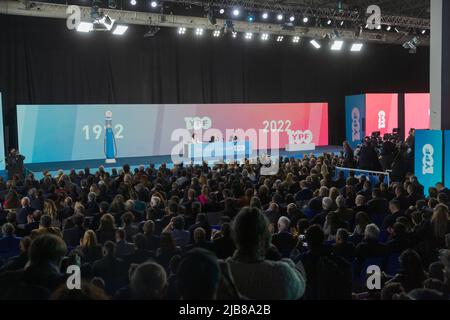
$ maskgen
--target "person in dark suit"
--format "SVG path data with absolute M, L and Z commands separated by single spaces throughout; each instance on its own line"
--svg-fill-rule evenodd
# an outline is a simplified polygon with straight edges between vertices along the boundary
M 30 205 L 30 199 L 27 197 L 23 197 L 21 200 L 21 207 L 18 211 L 16 215 L 16 220 L 18 225 L 23 225 L 27 223 L 28 221 L 27 217 L 32 214 L 34 210 Z
M 73 201 L 71 197 L 66 197 L 64 201 L 64 203 L 63 207 L 59 212 L 59 218 L 63 221 L 68 218 L 73 216 L 74 212 L 73 203 Z
M 198 215 L 197 213 L 196 223 L 192 225 L 189 227 L 190 237 L 190 241 L 191 243 L 195 242 L 194 239 L 194 231 L 198 228 L 203 228 L 206 234 L 205 235 L 205 239 L 210 239 L 212 230 L 211 227 L 208 222 L 207 219 L 206 215 L 203 213 L 199 213 Z
M 408 237 L 406 228 L 404 224 L 397 222 L 392 226 L 391 239 L 385 244 L 387 245 L 389 250 L 389 254 L 399 254 L 403 252 L 405 250 L 411 247 L 412 244 L 410 238 Z
M 30 235 L 31 234 L 33 230 L 38 229 L 40 224 L 40 220 L 42 215 L 42 211 L 38 210 L 35 210 L 31 216 L 29 214 L 28 219 L 28 223 L 24 226 L 23 235 L 26 236 Z
M 93 192 L 89 192 L 87 198 L 88 196 L 88 200 L 85 206 L 85 211 L 87 216 L 93 216 L 99 213 L 100 212 L 100 208 L 96 200 L 96 194 Z
M 72 220 L 74 225 L 72 228 L 64 229 L 63 232 L 63 238 L 67 245 L 73 247 L 77 247 L 75 246 L 79 245 L 80 241 L 83 237 L 85 232 L 83 225 L 84 225 L 84 216 L 80 214 L 76 214 L 76 215 L 72 217 Z
M 289 232 L 290 224 L 290 220 L 286 217 L 279 217 L 278 224 L 278 232 L 272 236 L 272 244 L 276 246 L 283 258 L 289 258 L 292 251 L 296 247 L 297 242 L 293 235 Z
M 231 227 L 230 223 L 223 223 L 221 229 L 220 234 L 221 232 L 221 236 L 213 240 L 213 243 L 214 251 L 219 259 L 225 259 L 232 256 L 234 253 L 236 249 L 233 239 L 231 237 Z
M 409 202 L 404 189 L 402 186 L 397 186 L 395 189 L 395 193 L 396 197 L 393 199 L 398 201 L 400 205 L 400 209 L 403 211 L 408 209 L 409 205 Z
M 128 266 L 126 262 L 121 259 L 116 257 L 115 251 L 117 246 L 111 241 L 107 241 L 103 247 L 103 258 L 94 262 L 92 269 L 93 276 L 102 278 L 105 282 L 105 291 L 109 294 L 114 294 L 116 290 L 126 285 L 128 281 Z
M 343 167 L 348 168 L 353 168 L 354 166 L 354 154 L 353 150 L 347 141 L 344 141 L 343 144 L 344 152 L 343 156 L 344 158 L 343 163 Z
M 29 250 L 31 243 L 31 238 L 29 237 L 23 237 L 20 241 L 19 247 L 20 251 L 19 255 L 9 258 L 5 263 L 0 269 L 0 274 L 6 271 L 10 271 L 19 270 L 25 268 L 25 267 L 28 262 Z
M 380 216 L 382 217 L 388 214 L 389 206 L 388 200 L 382 197 L 381 195 L 381 191 L 379 188 L 375 188 L 372 193 L 372 198 L 367 204 L 369 208 L 369 214 L 371 217 L 376 216 Z
M 380 230 L 375 224 L 370 224 L 365 227 L 364 237 L 363 241 L 357 246 L 355 252 L 355 256 L 357 260 L 357 265 L 360 271 L 363 264 L 367 258 L 374 257 L 386 258 L 388 254 L 388 247 L 384 244 L 380 243 L 378 239 L 379 238 Z
M 389 208 L 390 214 L 384 219 L 384 223 L 383 224 L 385 229 L 388 229 L 392 227 L 398 218 L 404 216 L 404 215 L 401 209 L 401 205 L 399 201 L 394 199 L 389 202 Z
M 307 186 L 307 182 L 305 180 L 301 180 L 299 184 L 300 184 L 300 191 L 299 191 L 296 193 L 294 198 L 296 202 L 307 201 L 308 201 L 313 198 L 313 191 Z
M 122 258 L 122 259 L 134 253 L 134 245 L 126 240 L 126 231 L 122 229 L 117 229 L 116 232 L 116 255 L 118 258 Z
M 147 250 L 147 240 L 143 234 L 138 234 L 134 236 L 134 252 L 123 259 L 129 264 L 140 264 L 146 262 L 150 260 L 154 260 L 154 252 L 152 251 Z
M 18 176 L 20 180 L 24 178 L 24 163 L 25 157 L 19 153 L 19 151 L 13 148 L 10 152 L 7 158 L 7 167 L 9 176 L 9 180 L 12 180 L 14 176 Z
M 343 258 L 350 262 L 353 262 L 355 255 L 355 247 L 352 243 L 348 241 L 349 235 L 348 231 L 342 228 L 337 230 L 336 237 L 336 242 L 333 246 L 333 250 L 334 254 Z
M 15 230 L 14 226 L 10 223 L 5 223 L 2 227 L 2 232 L 3 236 L 0 240 L 0 257 L 2 260 L 6 260 L 10 258 L 19 254 L 19 245 L 21 238 L 15 236 Z
M 37 210 L 43 210 L 45 198 L 44 198 L 42 190 L 37 190 L 39 191 L 35 191 L 34 196 L 31 200 L 30 206 L 34 209 Z
M 147 220 L 143 225 L 143 229 L 142 229 L 144 236 L 145 236 L 147 245 L 146 246 L 147 250 L 155 252 L 159 247 L 160 241 L 160 237 L 154 234 L 155 228 L 155 223 L 151 220 Z

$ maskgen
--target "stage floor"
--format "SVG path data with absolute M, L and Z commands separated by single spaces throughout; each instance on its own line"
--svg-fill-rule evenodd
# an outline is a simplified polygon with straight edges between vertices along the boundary
M 106 164 L 104 159 L 93 160 L 75 161 L 44 163 L 25 164 L 26 169 L 34 173 L 36 178 L 40 179 L 43 176 L 41 172 L 49 171 L 53 174 L 62 169 L 66 173 L 73 169 L 78 170 L 76 171 L 82 170 L 87 167 L 94 169 L 102 165 L 103 165 L 108 172 L 113 168 L 120 168 L 127 163 L 133 169 L 142 165 L 146 166 L 153 164 L 157 167 L 164 163 L 169 167 L 173 166 L 170 154 L 166 156 L 138 157 L 132 158 L 123 158 L 117 159 L 117 162 L 113 164 Z M 280 156 L 285 157 L 301 158 L 306 154 L 310 154 L 312 153 L 318 156 L 324 153 L 339 153 L 343 148 L 339 146 L 327 146 L 323 147 L 319 147 L 314 151 L 309 151 L 289 152 L 285 150 L 279 150 Z

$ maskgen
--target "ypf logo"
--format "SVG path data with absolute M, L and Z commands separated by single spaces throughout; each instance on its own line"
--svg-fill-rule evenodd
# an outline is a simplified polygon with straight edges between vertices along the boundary
M 360 111 L 357 107 L 353 108 L 351 116 L 352 116 L 352 142 L 359 141 L 361 140 L 361 134 L 360 115 Z
M 428 144 L 427 144 L 425 145 L 424 145 L 422 150 L 423 154 L 422 163 L 422 170 L 424 175 L 430 174 L 434 174 L 434 159 L 433 157 L 434 153 L 434 149 L 432 145 Z
M 201 117 L 203 118 L 197 117 L 186 117 L 184 120 L 186 124 L 186 129 L 189 130 L 206 130 L 211 128 L 212 126 L 212 120 L 208 117 Z
M 296 131 L 288 130 L 288 132 L 290 144 L 311 144 L 313 140 L 313 135 L 311 131 L 309 130 L 302 131 L 298 130 Z
M 381 110 L 378 114 L 378 129 L 382 129 L 386 128 L 386 115 L 385 111 Z

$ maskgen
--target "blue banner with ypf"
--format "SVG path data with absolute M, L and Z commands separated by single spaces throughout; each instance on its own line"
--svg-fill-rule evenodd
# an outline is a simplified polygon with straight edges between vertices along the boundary
M 443 182 L 443 133 L 439 130 L 417 130 L 415 133 L 415 174 L 419 181 L 424 187 L 425 195 L 428 196 L 428 188 L 433 187 L 439 182 Z
M 365 95 L 357 95 L 353 96 L 347 96 L 345 101 L 346 115 L 346 135 L 348 143 L 354 148 L 361 144 L 365 137 L 365 126 L 366 100 Z

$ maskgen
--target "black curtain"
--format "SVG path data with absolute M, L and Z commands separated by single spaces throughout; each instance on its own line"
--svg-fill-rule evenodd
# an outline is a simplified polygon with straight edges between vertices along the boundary
M 330 144 L 340 144 L 345 137 L 344 102 L 346 95 L 370 92 L 429 92 L 429 47 L 419 48 L 417 54 L 410 54 L 399 45 L 366 44 L 362 53 L 350 53 L 349 48 L 341 52 L 332 52 L 326 47 L 316 51 L 304 38 L 300 44 L 293 44 L 287 37 L 283 43 L 272 41 L 263 42 L 257 37 L 250 41 L 243 40 L 241 35 L 236 39 L 215 39 L 209 33 L 200 38 L 192 35 L 192 30 L 182 37 L 172 28 L 163 29 L 153 38 L 144 38 L 145 26 L 131 26 L 124 36 L 114 36 L 109 33 L 80 33 L 67 30 L 64 20 L 23 17 L 0 15 L 0 90 L 3 94 L 4 121 L 8 128 L 9 146 L 17 146 L 16 104 L 87 104 L 104 103 L 119 104 L 168 103 L 242 103 L 297 102 L 329 102 L 329 122 Z

